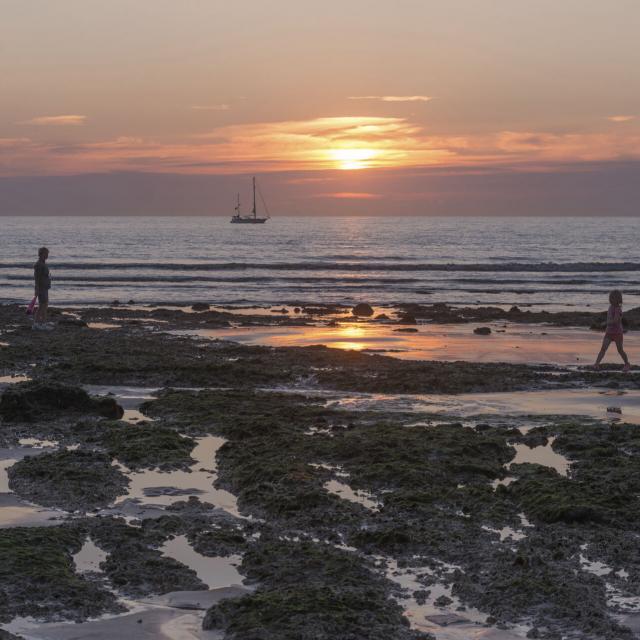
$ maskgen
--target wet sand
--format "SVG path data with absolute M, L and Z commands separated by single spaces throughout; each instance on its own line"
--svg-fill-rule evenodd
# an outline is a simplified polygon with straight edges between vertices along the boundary
M 404 327 L 358 322 L 340 322 L 338 327 L 269 327 L 186 330 L 182 333 L 210 339 L 230 340 L 249 345 L 263 345 L 277 347 L 323 345 L 333 348 L 387 354 L 399 359 L 486 362 L 504 362 L 530 364 L 583 365 L 592 364 L 601 346 L 602 334 L 582 328 L 563 328 L 509 323 L 467 324 L 422 324 Z M 632 363 L 636 354 L 640 355 L 640 335 L 631 332 L 625 338 L 625 348 Z M 611 345 L 603 364 L 622 362 L 613 345 Z M 491 335 L 476 335 L 472 331 L 479 326 L 490 327 Z

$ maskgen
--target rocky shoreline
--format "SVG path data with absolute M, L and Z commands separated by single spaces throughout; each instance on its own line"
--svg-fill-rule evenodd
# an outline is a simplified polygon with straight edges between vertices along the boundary
M 6 470 L 10 495 L 28 505 L 58 509 L 60 518 L 43 526 L 8 526 L 0 521 L 0 625 L 28 615 L 44 623 L 123 615 L 129 600 L 179 593 L 213 593 L 194 568 L 166 554 L 166 544 L 181 536 L 202 560 L 238 558 L 243 584 L 228 596 L 199 606 L 202 629 L 232 640 L 399 639 L 470 637 L 482 628 L 493 638 L 624 640 L 639 637 L 640 577 L 637 537 L 640 521 L 640 433 L 637 426 L 561 416 L 497 418 L 444 416 L 416 410 L 348 409 L 312 393 L 434 394 L 590 387 L 634 390 L 640 388 L 640 374 L 545 366 L 410 361 L 320 347 L 250 347 L 221 341 L 201 342 L 169 331 L 217 323 L 312 322 L 311 314 L 252 315 L 205 310 L 98 308 L 58 313 L 54 332 L 32 332 L 18 306 L 0 306 L 0 372 L 28 376 L 29 380 L 0 388 L 0 446 L 12 453 L 27 440 L 52 444 L 19 457 Z M 83 385 L 125 385 L 157 389 L 139 408 L 142 418 L 127 423 L 117 396 L 90 396 Z M 172 474 L 208 474 L 216 489 L 236 497 L 239 516 L 192 490 L 171 490 Z M 98 571 L 80 573 L 73 559 L 89 540 L 105 554 Z M 567 461 L 567 469 L 517 461 L 519 450 L 543 450 Z M 134 478 L 148 473 L 166 483 L 148 487 L 141 502 L 126 493 Z M 218 438 L 220 445 L 207 461 L 197 461 L 196 448 L 206 438 Z M 392 320 L 401 324 L 436 311 L 411 306 Z M 92 323 L 112 325 L 101 330 L 89 328 Z

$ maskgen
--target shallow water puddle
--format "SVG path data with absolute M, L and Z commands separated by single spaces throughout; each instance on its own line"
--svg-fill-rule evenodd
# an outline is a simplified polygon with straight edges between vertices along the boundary
M 606 589 L 608 605 L 621 612 L 628 613 L 640 613 L 640 596 L 627 594 L 610 584 L 606 582 Z
M 507 526 L 500 529 L 496 529 L 486 526 L 482 526 L 482 529 L 489 532 L 498 534 L 500 537 L 500 542 L 509 541 L 509 540 L 514 542 L 522 539 L 526 538 L 526 533 L 512 528 Z
M 640 391 L 636 390 L 610 392 L 595 388 L 577 389 L 515 392 L 481 394 L 462 394 L 456 398 L 461 404 L 461 409 L 465 414 L 510 415 L 572 415 L 587 416 L 598 419 L 617 420 L 640 424 Z M 620 413 L 610 411 L 611 408 L 619 409 Z
M 124 413 L 121 419 L 122 420 L 131 424 L 142 422 L 152 422 L 155 420 L 146 416 L 137 409 L 124 409 Z
M 128 386 L 88 385 L 83 385 L 83 387 L 90 395 L 101 396 L 112 395 L 125 410 L 129 409 L 133 409 L 137 410 L 143 402 L 154 399 L 159 388 L 136 387 Z
M 22 446 L 39 449 L 44 448 L 56 448 L 59 444 L 57 441 L 45 440 L 34 438 L 22 438 L 17 442 Z
M 562 476 L 567 477 L 569 468 L 571 463 L 566 457 L 556 452 L 551 448 L 556 437 L 550 437 L 547 444 L 531 448 L 524 444 L 519 443 L 510 445 L 516 449 L 516 454 L 513 460 L 508 464 L 507 468 L 510 469 L 512 465 L 525 463 L 536 464 L 549 467 L 557 471 Z
M 25 503 L 12 494 L 0 494 L 0 528 L 16 527 L 47 526 L 59 526 L 68 515 L 64 512 L 36 506 Z
M 352 489 L 349 485 L 334 478 L 324 483 L 325 490 L 338 496 L 343 499 L 359 504 L 372 511 L 377 511 L 381 506 L 381 502 L 376 499 L 373 495 L 365 491 Z M 329 465 L 325 463 L 309 463 L 310 467 L 331 471 L 337 478 L 348 479 L 349 474 L 337 466 Z
M 37 506 L 22 500 L 9 489 L 8 469 L 29 452 L 19 449 L 0 449 L 0 528 L 20 526 L 45 526 L 58 524 L 67 514 L 60 510 L 55 510 Z
M 100 565 L 108 557 L 108 553 L 97 547 L 90 537 L 88 537 L 80 551 L 73 556 L 76 572 L 80 574 L 91 572 L 101 572 Z
M 20 458 L 9 458 L 5 459 L 0 459 L 0 493 L 7 493 L 11 492 L 9 486 L 8 469 L 14 465 L 18 460 Z
M 484 638 L 507 640 L 524 638 L 529 628 L 517 627 L 508 631 L 494 629 L 486 625 L 487 614 L 470 607 L 466 607 L 451 593 L 452 587 L 436 580 L 433 584 L 423 585 L 418 579 L 418 575 L 435 576 L 434 570 L 426 568 L 400 568 L 394 559 L 385 558 L 387 578 L 405 589 L 408 597 L 398 600 L 412 628 L 433 634 L 437 640 L 468 640 Z M 423 603 L 419 603 L 414 596 L 414 592 L 429 592 Z M 453 570 L 457 567 L 443 564 L 443 569 Z M 438 601 L 441 606 L 435 605 Z
M 146 416 L 140 412 L 139 408 L 143 402 L 154 399 L 158 389 L 156 388 L 94 385 L 84 385 L 85 390 L 92 395 L 103 396 L 110 395 L 114 397 L 118 403 L 124 410 L 124 414 L 122 420 L 131 424 L 143 421 L 151 422 L 154 420 Z
M 222 633 L 202 631 L 203 611 L 188 611 L 168 606 L 144 604 L 133 601 L 124 601 L 125 605 L 132 610 L 125 614 L 105 616 L 82 623 L 69 622 L 55 623 L 41 623 L 29 618 L 17 618 L 2 628 L 27 640 L 112 640 L 119 638 L 126 640 L 222 640 Z
M 340 396 L 334 392 L 327 401 L 327 406 L 351 410 L 425 413 L 437 416 L 480 417 L 487 419 L 545 416 L 588 416 L 596 419 L 620 421 L 640 424 L 640 390 L 607 391 L 597 388 L 559 389 L 553 390 L 458 394 L 460 395 L 434 394 L 399 395 L 358 393 Z M 310 389 L 303 392 L 313 396 L 314 390 Z M 329 394 L 315 392 L 321 397 Z M 620 413 L 609 410 L 613 408 L 619 409 Z
M 100 322 L 91 322 L 87 323 L 87 328 L 98 330 L 103 330 L 121 328 L 122 325 L 110 323 Z
M 525 528 L 534 527 L 534 525 L 527 519 L 525 514 L 521 512 L 518 516 L 520 520 L 521 524 L 521 526 Z
M 345 477 L 343 478 L 349 477 L 349 474 L 342 470 L 337 466 L 331 465 L 324 463 L 308 463 L 308 466 L 318 469 L 322 469 L 333 472 L 337 477 Z
M 583 544 L 580 548 L 579 560 L 582 570 L 586 571 L 600 577 L 613 575 L 623 579 L 627 579 L 629 575 L 628 572 L 623 569 L 614 572 L 613 568 L 602 562 L 590 560 L 584 555 L 588 548 L 588 544 Z
M 124 465 L 119 465 L 130 480 L 129 492 L 116 500 L 115 506 L 132 499 L 143 505 L 161 505 L 166 506 L 178 501 L 187 500 L 189 496 L 197 496 L 201 501 L 210 503 L 236 516 L 240 516 L 236 497 L 226 490 L 213 488 L 217 475 L 215 469 L 215 457 L 218 450 L 227 440 L 212 435 L 196 439 L 197 444 L 190 455 L 197 461 L 187 471 L 179 470 L 168 472 L 149 470 L 138 472 L 129 471 Z
M 579 560 L 581 568 L 585 571 L 593 574 L 597 576 L 603 576 L 611 574 L 614 570 L 611 567 L 604 563 L 590 560 L 583 555 L 588 547 L 587 543 L 580 546 L 581 553 L 579 555 Z
M 507 476 L 506 478 L 493 480 L 491 483 L 492 489 L 496 490 L 498 486 L 507 486 L 513 482 L 517 480 L 518 479 L 512 476 Z
M 19 374 L 12 374 L 8 375 L 0 376 L 0 385 L 5 385 L 16 384 L 22 382 L 26 382 L 32 379 L 28 376 Z
M 8 470 L 23 457 L 28 454 L 28 450 L 15 448 L 13 449 L 0 449 L 0 528 L 17 527 L 49 526 L 59 524 L 61 520 L 67 516 L 66 512 L 38 506 L 22 500 L 9 489 L 9 477 Z
M 184 535 L 180 535 L 166 542 L 160 550 L 165 556 L 173 558 L 195 571 L 199 579 L 211 589 L 216 589 L 226 587 L 241 586 L 244 579 L 237 569 L 241 561 L 241 556 L 233 555 L 226 557 L 210 557 L 202 555 L 194 550 Z
M 351 488 L 349 485 L 334 479 L 328 481 L 324 484 L 324 488 L 331 493 L 335 494 L 341 498 L 361 505 L 370 510 L 375 511 L 379 510 L 381 503 L 374 498 L 371 494 L 363 491 L 357 491 Z

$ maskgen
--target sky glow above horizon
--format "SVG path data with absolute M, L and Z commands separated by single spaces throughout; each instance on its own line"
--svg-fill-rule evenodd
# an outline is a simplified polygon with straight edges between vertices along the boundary
M 640 163 L 640 86 L 638 81 L 640 4 L 634 1 L 548 0 L 530 4 L 510 1 L 434 0 L 371 3 L 364 0 L 329 0 L 321 5 L 291 0 L 225 2 L 196 0 L 186 4 L 170 0 L 114 0 L 108 4 L 96 0 L 1 0 L 3 20 L 0 24 L 0 214 L 12 212 L 1 200 L 3 185 L 12 189 L 24 179 L 79 180 L 83 175 L 128 176 L 159 174 L 224 177 L 215 191 L 225 197 L 240 176 L 258 173 L 278 188 L 279 208 L 294 213 L 307 198 L 317 203 L 315 212 L 344 213 L 346 205 L 391 213 L 399 198 L 410 199 L 416 213 L 456 213 L 413 184 L 410 191 L 398 188 L 412 176 L 446 171 L 469 190 L 465 177 L 474 174 L 533 176 L 585 171 L 608 176 L 618 163 Z M 376 175 L 382 179 L 376 190 L 370 187 Z M 521 187 L 521 198 L 527 198 L 530 187 Z M 470 203 L 478 194 L 468 191 Z

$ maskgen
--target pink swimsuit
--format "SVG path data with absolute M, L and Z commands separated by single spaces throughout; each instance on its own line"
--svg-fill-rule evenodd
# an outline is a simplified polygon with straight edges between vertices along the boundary
M 606 335 L 613 339 L 619 339 L 623 337 L 622 314 L 621 306 L 616 305 L 611 305 L 608 310 L 607 317 L 607 322 Z

